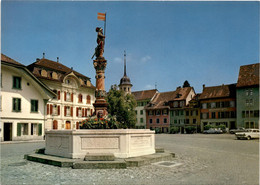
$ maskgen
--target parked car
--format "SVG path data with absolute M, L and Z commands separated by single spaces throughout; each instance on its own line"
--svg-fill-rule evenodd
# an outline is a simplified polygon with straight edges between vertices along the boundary
M 203 133 L 206 134 L 221 134 L 224 132 L 220 129 L 215 128 L 211 128 L 208 130 L 204 130 Z
M 248 129 L 244 132 L 240 132 L 235 134 L 236 138 L 239 139 L 249 139 L 247 140 L 254 139 L 259 139 L 259 129 Z
M 247 130 L 245 128 L 241 127 L 240 127 L 236 129 L 232 129 L 228 132 L 231 134 L 234 134 L 238 132 L 244 132 Z

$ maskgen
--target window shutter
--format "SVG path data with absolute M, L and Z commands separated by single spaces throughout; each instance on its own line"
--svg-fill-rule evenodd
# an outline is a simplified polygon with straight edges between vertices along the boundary
M 58 115 L 60 115 L 60 106 L 58 104 Z
M 79 122 L 76 122 L 76 129 L 79 129 Z
M 87 117 L 87 109 L 85 109 L 85 117 Z
M 41 136 L 42 134 L 42 124 L 38 124 L 38 135 Z
M 66 101 L 66 92 L 64 92 L 64 101 Z
M 78 118 L 78 113 L 79 109 L 77 106 L 76 111 L 76 115 Z
M 17 136 L 21 136 L 21 123 L 17 123 Z
M 58 91 L 58 100 L 60 100 L 60 91 Z
M 67 106 L 64 106 L 64 116 L 66 116 L 66 112 Z
M 49 115 L 50 114 L 49 107 L 51 105 L 47 104 L 47 115 Z
M 51 103 L 50 108 L 50 115 L 52 115 L 53 111 L 53 105 Z
M 73 93 L 71 93 L 71 102 L 73 102 Z
M 73 107 L 71 107 L 71 118 L 73 115 Z
M 84 108 L 82 108 L 82 117 L 85 117 L 84 112 Z

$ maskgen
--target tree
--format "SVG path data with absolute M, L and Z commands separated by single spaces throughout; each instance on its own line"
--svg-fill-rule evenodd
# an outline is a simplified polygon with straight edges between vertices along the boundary
M 108 113 L 112 116 L 116 116 L 117 121 L 120 123 L 120 127 L 125 128 L 135 128 L 136 118 L 135 110 L 134 110 L 137 104 L 135 99 L 133 95 L 129 94 L 127 94 L 125 95 L 123 91 L 119 90 L 116 89 L 118 89 L 116 85 L 114 85 L 115 86 L 112 86 L 107 95 L 106 100 L 108 103 Z
M 186 80 L 183 85 L 183 88 L 188 87 L 190 87 L 190 85 L 188 81 Z

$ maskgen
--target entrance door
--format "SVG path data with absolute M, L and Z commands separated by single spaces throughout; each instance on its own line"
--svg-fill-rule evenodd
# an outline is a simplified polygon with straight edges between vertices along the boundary
M 12 139 L 12 123 L 4 123 L 4 141 L 11 141 Z
M 58 124 L 57 120 L 54 120 L 53 123 L 53 129 L 58 129 Z
M 70 121 L 66 121 L 66 129 L 71 129 L 71 125 Z

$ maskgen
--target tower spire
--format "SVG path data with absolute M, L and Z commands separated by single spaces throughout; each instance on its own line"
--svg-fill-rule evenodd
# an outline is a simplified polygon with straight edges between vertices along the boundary
M 124 76 L 126 76 L 126 52 L 124 50 Z

